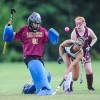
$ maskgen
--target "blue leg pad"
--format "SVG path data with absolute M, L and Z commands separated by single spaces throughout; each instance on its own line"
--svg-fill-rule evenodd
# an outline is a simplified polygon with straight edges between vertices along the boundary
M 34 82 L 34 84 L 36 88 L 36 92 L 39 92 L 41 88 L 42 89 L 44 87 L 48 88 L 46 89 L 51 89 L 49 82 L 48 83 L 47 77 L 43 64 L 38 60 L 32 60 L 28 63 L 28 67 L 30 71 L 32 78 Z
M 49 83 L 51 82 L 51 73 L 49 72 L 45 73 L 47 74 L 47 78 Z

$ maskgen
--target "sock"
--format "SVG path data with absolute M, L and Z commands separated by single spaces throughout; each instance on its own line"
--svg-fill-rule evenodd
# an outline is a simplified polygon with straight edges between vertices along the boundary
M 64 90 L 67 90 L 69 88 L 70 90 L 70 84 L 72 80 L 72 72 L 70 72 L 67 76 L 67 78 L 65 82 L 64 83 Z
M 87 83 L 88 89 L 92 88 L 93 80 L 93 73 L 92 73 L 89 75 L 86 74 Z

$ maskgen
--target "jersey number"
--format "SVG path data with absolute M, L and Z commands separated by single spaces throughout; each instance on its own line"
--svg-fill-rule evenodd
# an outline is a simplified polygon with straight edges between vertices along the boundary
M 38 39 L 34 38 L 32 40 L 33 45 L 34 44 L 38 44 Z

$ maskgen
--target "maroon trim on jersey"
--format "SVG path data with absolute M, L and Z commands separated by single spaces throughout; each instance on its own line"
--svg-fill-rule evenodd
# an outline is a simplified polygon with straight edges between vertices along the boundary
M 83 36 L 81 36 L 85 38 L 85 43 L 83 47 L 84 55 L 85 58 L 86 48 L 88 47 L 88 42 L 89 38 L 88 33 L 88 29 L 89 28 L 85 27 L 85 31 Z M 76 38 L 81 37 L 78 32 L 77 28 L 75 28 L 76 36 Z M 90 61 L 91 58 L 90 53 L 88 53 L 88 57 L 86 57 L 86 60 L 89 61 Z
M 89 28 L 85 27 L 85 31 L 83 37 L 88 37 L 88 29 Z M 75 28 L 76 35 L 77 37 L 81 37 L 78 32 L 77 28 Z

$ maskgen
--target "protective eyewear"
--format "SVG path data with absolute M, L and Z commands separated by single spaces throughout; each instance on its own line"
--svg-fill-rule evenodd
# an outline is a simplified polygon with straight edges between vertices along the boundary
M 79 26 L 77 25 L 82 26 L 83 22 L 75 22 L 75 25 L 77 26 Z

